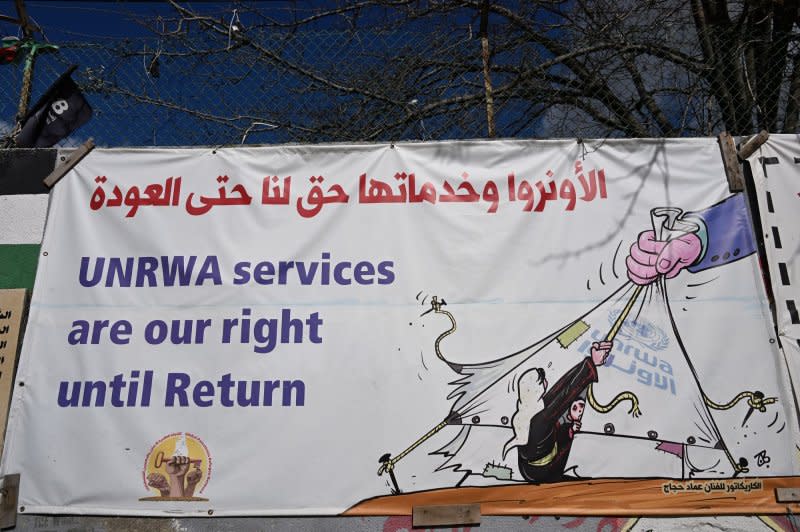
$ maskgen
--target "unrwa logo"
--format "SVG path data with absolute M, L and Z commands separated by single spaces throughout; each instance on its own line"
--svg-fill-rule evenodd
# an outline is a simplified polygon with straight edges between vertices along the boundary
M 654 351 L 660 351 L 666 349 L 669 344 L 669 338 L 665 331 L 646 319 L 638 318 L 634 320 L 624 320 L 618 332 L 618 336 L 631 340 L 636 341 L 644 347 Z M 609 311 L 609 323 L 614 324 L 621 313 L 620 309 L 613 309 Z
M 147 455 L 142 473 L 145 488 L 159 495 L 140 498 L 139 501 L 208 501 L 208 499 L 198 496 L 206 487 L 211 476 L 211 456 L 205 444 L 195 435 L 183 432 L 168 434 L 153 445 Z

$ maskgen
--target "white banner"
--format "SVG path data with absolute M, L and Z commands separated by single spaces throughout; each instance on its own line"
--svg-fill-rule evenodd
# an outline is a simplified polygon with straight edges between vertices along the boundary
M 515 141 L 154 150 L 96 150 L 57 185 L 52 198 L 13 401 L 2 471 L 22 473 L 20 501 L 26 512 L 214 515 L 367 513 L 364 500 L 424 491 L 419 502 L 434 501 L 441 488 L 495 485 L 516 493 L 532 482 L 576 487 L 588 478 L 669 479 L 652 497 L 665 498 L 703 478 L 706 498 L 754 490 L 763 477 L 797 475 L 797 428 L 786 371 L 775 343 L 744 197 L 728 193 L 716 141 L 709 139 L 665 141 L 541 142 Z M 608 493 L 607 504 L 626 504 Z
M 765 247 L 775 300 L 779 334 L 788 342 L 800 345 L 800 288 L 800 261 L 795 260 L 800 246 L 800 164 L 800 143 L 795 135 L 772 135 L 767 142 L 750 158 L 750 162 L 761 218 Z

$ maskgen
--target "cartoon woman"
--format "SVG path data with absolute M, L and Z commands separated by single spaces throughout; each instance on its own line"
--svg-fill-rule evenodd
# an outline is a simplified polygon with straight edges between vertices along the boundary
M 613 345 L 611 341 L 593 343 L 590 356 L 585 358 L 566 373 L 549 390 L 543 368 L 534 368 L 521 375 L 518 381 L 518 393 L 517 410 L 512 419 L 514 437 L 505 444 L 503 451 L 503 459 L 513 447 L 517 447 L 519 469 L 523 478 L 530 482 L 552 482 L 562 480 L 565 468 L 575 433 L 580 430 L 581 420 L 585 406 L 585 392 L 589 384 L 597 381 L 597 367 L 604 364 Z

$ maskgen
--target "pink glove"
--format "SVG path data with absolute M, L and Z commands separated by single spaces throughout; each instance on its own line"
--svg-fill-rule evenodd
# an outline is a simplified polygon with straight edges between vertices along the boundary
M 696 262 L 702 251 L 702 244 L 700 238 L 691 232 L 669 241 L 657 241 L 653 230 L 641 232 L 637 241 L 631 246 L 629 255 L 626 260 L 628 278 L 636 284 L 641 285 L 649 284 L 656 280 L 659 274 L 663 274 L 667 278 L 673 278 L 682 270 Z

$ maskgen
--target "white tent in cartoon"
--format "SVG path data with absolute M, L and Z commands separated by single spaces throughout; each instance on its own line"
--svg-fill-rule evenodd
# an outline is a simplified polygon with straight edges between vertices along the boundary
M 383 454 L 378 474 L 390 474 L 396 492 L 401 491 L 394 473 L 397 463 L 443 429 L 456 430 L 453 439 L 432 453 L 444 456 L 440 470 L 451 468 L 465 474 L 461 481 L 485 483 L 532 481 L 519 473 L 525 464 L 544 467 L 560 457 L 566 461 L 559 473 L 572 478 L 625 477 L 728 478 L 749 472 L 747 459 L 733 455 L 714 418 L 713 411 L 732 408 L 744 400 L 748 416 L 754 411 L 763 411 L 776 400 L 756 391 L 743 391 L 734 397 L 712 398 L 703 389 L 675 323 L 667 295 L 667 280 L 663 278 L 645 287 L 628 281 L 595 307 L 545 338 L 516 352 L 478 364 L 460 364 L 441 352 L 442 341 L 456 330 L 455 317 L 434 297 L 431 315 L 448 317 L 452 326 L 437 338 L 434 346 L 437 356 L 459 375 L 449 396 L 452 406 L 443 420 L 397 455 Z M 558 443 L 547 444 L 550 452 L 537 455 L 535 460 L 520 460 L 520 447 L 508 448 L 515 435 L 513 416 L 520 400 L 519 383 L 531 382 L 531 372 L 538 372 L 538 379 L 558 388 L 590 354 L 593 344 L 614 341 L 614 348 L 597 368 L 594 381 L 571 394 L 586 407 L 579 424 L 580 430 L 569 435 L 571 449 L 559 455 Z M 660 239 L 669 240 L 695 228 L 680 219 L 679 208 L 653 209 L 651 216 Z M 547 409 L 549 394 L 544 394 L 535 415 Z M 675 416 L 662 416 L 664 403 Z M 624 442 L 625 453 L 614 452 Z

